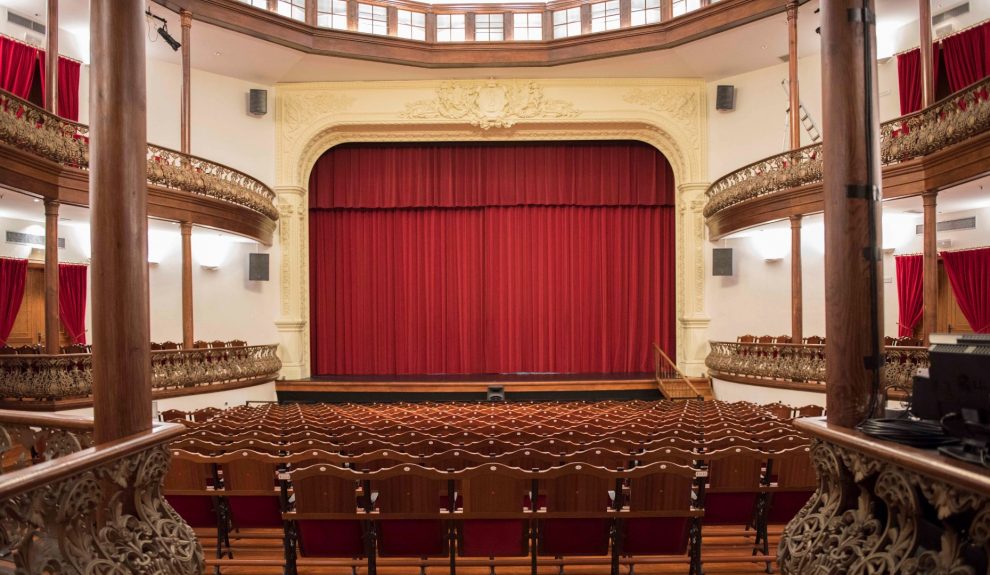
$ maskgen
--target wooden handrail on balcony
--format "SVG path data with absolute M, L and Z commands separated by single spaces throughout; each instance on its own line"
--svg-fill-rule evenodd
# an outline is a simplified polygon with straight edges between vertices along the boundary
M 881 126 L 881 161 L 884 166 L 891 166 L 931 155 L 950 146 L 961 143 L 980 134 L 990 131 L 990 76 L 961 90 L 920 111 L 885 122 Z M 712 218 L 731 208 L 756 199 L 821 184 L 823 175 L 822 147 L 819 143 L 771 156 L 742 167 L 716 180 L 705 192 L 708 200 L 703 212 L 706 218 Z M 780 218 L 771 210 L 770 215 L 747 218 L 746 225 L 755 225 Z M 969 180 L 970 175 L 959 175 L 959 181 Z
M 167 444 L 184 434 L 184 425 L 160 422 L 146 432 L 111 442 L 79 449 L 81 442 L 73 442 L 74 448 L 49 459 L 0 475 L 0 506 L 4 511 L 4 521 L 0 523 L 0 557 L 13 563 L 17 573 L 57 572 L 62 573 L 85 573 L 119 569 L 136 572 L 192 575 L 202 572 L 203 552 L 193 531 L 164 500 L 161 486 L 168 467 L 169 455 Z M 55 415 L 32 415 L 0 410 L 0 437 L 23 437 L 25 428 L 44 436 L 50 441 L 64 431 L 84 425 L 78 417 Z M 22 443 L 4 442 L 0 448 L 5 452 L 22 447 Z
M 152 351 L 152 389 L 155 397 L 167 397 L 241 387 L 275 379 L 282 366 L 276 353 L 277 344 L 249 346 Z M 47 406 L 64 408 L 88 405 L 92 395 L 92 354 L 49 354 L 0 355 L 0 396 L 6 406 L 15 405 L 20 409 L 39 409 Z
M 662 394 L 668 399 L 696 399 L 703 400 L 703 396 L 690 380 L 677 366 L 661 348 L 658 344 L 654 343 L 655 376 L 658 387 Z M 686 395 L 675 393 L 666 383 L 667 381 L 680 378 L 689 391 L 690 395 Z M 666 377 L 670 373 L 676 374 L 676 377 Z M 673 371 L 664 371 L 665 367 Z
M 765 382 L 768 386 L 793 388 L 823 392 L 826 378 L 825 345 L 819 344 L 752 343 L 710 341 L 711 350 L 705 362 L 713 377 L 735 380 L 758 385 Z M 927 347 L 889 346 L 884 349 L 886 360 L 883 372 L 884 388 L 893 396 L 902 396 L 911 391 L 913 375 L 918 368 L 926 368 L 929 364 Z
M 236 169 L 202 158 L 148 143 L 148 184 L 209 197 L 254 211 L 274 221 L 278 219 L 275 194 L 273 190 L 255 178 Z M 60 117 L 6 91 L 0 90 L 0 142 L 23 149 L 66 167 L 87 170 L 89 166 L 89 126 Z

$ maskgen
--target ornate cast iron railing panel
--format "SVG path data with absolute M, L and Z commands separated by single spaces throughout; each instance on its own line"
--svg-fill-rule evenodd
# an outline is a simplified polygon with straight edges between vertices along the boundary
M 276 195 L 270 188 L 254 178 L 235 169 L 201 158 L 148 143 L 147 182 L 151 184 L 213 198 L 255 211 L 273 220 L 277 220 Z M 65 166 L 85 170 L 89 168 L 89 130 L 88 126 L 61 118 L 7 92 L 0 90 L 0 141 Z
M 151 431 L 95 447 L 88 444 L 88 434 L 71 420 L 67 429 L 56 420 L 65 416 L 25 416 L 17 412 L 0 411 L 0 440 L 22 436 L 25 428 L 32 430 L 35 438 L 63 438 L 55 458 L 0 475 L 0 557 L 13 564 L 16 575 L 51 573 L 71 575 L 96 574 L 191 575 L 203 573 L 204 554 L 194 532 L 170 506 L 162 495 L 162 483 L 169 466 L 167 443 L 182 435 L 184 427 L 177 424 L 157 424 Z M 3 443 L 4 461 L 10 447 Z
M 767 344 L 711 341 L 711 350 L 706 359 L 706 366 L 713 372 L 779 381 L 809 383 L 824 385 L 826 378 L 826 368 L 823 344 Z M 910 391 L 913 374 L 919 368 L 927 368 L 929 364 L 927 348 L 917 347 L 902 347 L 892 346 L 885 348 L 886 360 L 883 375 L 884 387 L 889 390 Z
M 275 379 L 282 365 L 276 353 L 277 345 L 269 345 L 181 350 L 152 351 L 152 392 L 203 386 L 212 386 L 248 380 Z M 51 401 L 90 397 L 92 393 L 92 358 L 90 354 L 34 355 L 0 355 L 0 398 L 43 401 Z
M 990 545 L 990 492 L 985 473 L 977 467 L 939 461 L 936 453 L 864 438 L 848 430 L 827 429 L 828 433 L 816 433 L 814 428 L 825 428 L 822 423 L 800 419 L 796 426 L 812 435 L 812 460 L 817 472 L 819 484 L 817 491 L 781 535 L 778 557 L 781 573 L 791 575 L 812 573 L 873 574 L 930 574 L 975 575 L 986 571 L 986 554 Z
M 990 129 L 990 78 L 986 78 L 921 111 L 886 122 L 881 125 L 881 158 L 883 165 L 895 164 L 930 154 Z M 720 211 L 748 200 L 822 182 L 823 172 L 822 148 L 820 143 L 766 158 L 732 172 L 715 181 L 705 193 L 708 199 L 703 216 L 710 217 Z

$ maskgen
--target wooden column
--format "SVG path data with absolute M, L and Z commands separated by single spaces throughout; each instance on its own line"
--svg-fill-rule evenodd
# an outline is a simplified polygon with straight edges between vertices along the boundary
M 800 100 L 798 69 L 798 3 L 794 0 L 790 0 L 786 7 L 788 27 L 789 43 L 789 102 L 790 146 L 792 150 L 801 147 Z
M 936 88 L 934 81 L 934 68 L 932 44 L 932 20 L 930 0 L 919 0 L 920 64 L 922 75 L 922 108 L 934 105 Z
M 821 7 L 822 20 L 823 104 L 824 129 L 823 154 L 825 159 L 823 191 L 825 220 L 826 362 L 826 392 L 829 423 L 851 427 L 877 412 L 880 406 L 877 394 L 880 378 L 879 358 L 882 350 L 882 313 L 881 208 L 879 199 L 880 165 L 877 76 L 875 38 L 875 12 L 873 0 L 823 0 Z
M 47 33 L 46 44 L 45 97 L 44 107 L 49 112 L 57 114 L 58 91 L 58 56 L 59 52 L 58 43 L 58 0 L 47 0 L 47 20 L 46 27 Z
M 146 153 L 146 89 L 145 54 L 146 28 L 143 3 L 112 0 L 91 0 L 90 145 L 90 179 L 89 192 L 92 221 L 92 341 L 94 352 L 92 362 L 96 443 L 103 443 L 150 429 L 152 421 L 151 411 L 149 301 L 147 254 Z
M 180 222 L 182 242 L 182 315 L 183 337 L 183 348 L 188 349 L 193 349 L 194 339 L 193 296 L 192 269 L 192 257 L 191 240 L 192 224 L 188 222 Z
M 930 334 L 936 331 L 938 291 L 937 221 L 937 191 L 929 191 L 922 194 L 924 209 L 923 238 L 923 330 L 922 337 L 927 342 Z
M 180 145 L 180 151 L 186 154 L 191 153 L 191 37 L 192 14 L 189 10 L 180 9 L 182 41 L 182 87 L 180 120 L 181 124 Z
M 59 201 L 46 199 L 44 203 L 45 209 L 45 268 L 44 272 L 45 292 L 45 353 L 54 355 L 60 353 L 60 323 L 59 306 L 58 233 Z
M 791 277 L 792 299 L 792 322 L 791 335 L 793 343 L 801 343 L 803 338 L 803 302 L 802 263 L 801 258 L 802 254 L 801 239 L 802 215 L 796 215 L 790 217 L 791 229 Z

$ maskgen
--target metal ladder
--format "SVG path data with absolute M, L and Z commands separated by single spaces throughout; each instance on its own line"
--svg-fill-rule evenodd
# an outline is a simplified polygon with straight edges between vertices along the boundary
M 799 99 L 799 120 L 804 130 L 808 135 L 812 143 L 816 143 L 822 140 L 820 131 L 801 101 Z M 781 81 L 781 86 L 787 97 L 788 105 L 785 112 L 785 125 L 783 143 L 783 150 L 786 151 L 790 149 L 790 107 L 789 103 L 790 95 L 788 88 L 788 80 L 785 79 Z

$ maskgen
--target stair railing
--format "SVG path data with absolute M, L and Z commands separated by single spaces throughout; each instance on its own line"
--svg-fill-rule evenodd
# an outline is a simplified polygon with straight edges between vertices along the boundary
M 693 399 L 704 400 L 704 397 L 688 378 L 665 353 L 658 344 L 653 343 L 655 363 L 655 376 L 658 387 L 665 396 L 670 399 Z M 671 379 L 681 379 L 695 397 L 678 397 L 673 394 L 669 393 L 663 381 Z

